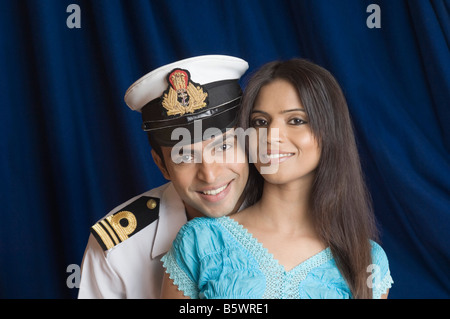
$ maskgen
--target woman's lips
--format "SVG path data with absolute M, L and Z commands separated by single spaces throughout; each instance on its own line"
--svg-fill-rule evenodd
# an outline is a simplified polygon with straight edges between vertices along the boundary
M 264 163 L 274 163 L 278 162 L 279 163 L 283 162 L 289 158 L 295 155 L 295 153 L 287 152 L 278 152 L 274 153 L 268 152 L 267 154 L 263 155 Z

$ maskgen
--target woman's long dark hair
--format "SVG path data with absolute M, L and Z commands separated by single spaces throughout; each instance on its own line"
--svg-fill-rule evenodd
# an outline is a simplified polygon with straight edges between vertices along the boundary
M 372 298 L 372 292 L 367 283 L 367 267 L 372 264 L 370 239 L 376 240 L 377 235 L 370 197 L 365 185 L 351 121 L 346 101 L 340 86 L 330 72 L 315 64 L 303 59 L 294 59 L 284 62 L 272 62 L 265 65 L 252 76 L 245 90 L 237 125 L 245 129 L 250 126 L 250 114 L 261 87 L 278 79 L 286 80 L 296 88 L 300 100 L 308 115 L 310 127 L 321 148 L 321 157 L 316 171 L 311 194 L 311 215 L 318 233 L 321 238 L 330 248 L 340 272 L 346 280 L 351 290 L 353 298 Z M 251 205 L 262 196 L 263 179 L 251 163 L 251 167 L 246 198 Z

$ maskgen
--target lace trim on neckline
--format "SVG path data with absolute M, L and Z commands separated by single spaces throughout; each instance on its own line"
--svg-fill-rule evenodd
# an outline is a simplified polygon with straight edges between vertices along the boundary
M 279 262 L 247 229 L 242 225 L 228 216 L 224 216 L 215 220 L 222 225 L 256 260 L 261 270 L 267 278 L 266 289 L 263 298 L 290 298 L 300 298 L 298 287 L 301 281 L 305 279 L 309 272 L 315 268 L 320 266 L 327 262 L 333 258 L 330 247 L 328 247 L 307 259 L 288 271 Z

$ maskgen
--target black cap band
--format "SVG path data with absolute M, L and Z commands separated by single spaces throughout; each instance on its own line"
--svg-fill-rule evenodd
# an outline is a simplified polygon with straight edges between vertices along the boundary
M 154 140 L 162 146 L 173 146 L 181 141 L 177 138 L 173 141 L 172 137 L 172 133 L 175 128 L 182 127 L 188 129 L 191 135 L 190 141 L 182 141 L 188 144 L 198 142 L 202 140 L 194 131 L 194 123 L 201 120 L 202 134 L 203 136 L 203 131 L 209 128 L 218 128 L 222 133 L 235 125 L 236 114 L 241 101 L 242 91 L 237 80 L 224 80 L 203 85 L 202 87 L 208 94 L 208 106 L 191 113 L 187 113 L 181 116 L 167 116 L 167 112 L 162 105 L 162 98 L 155 99 L 146 104 L 142 109 L 142 114 L 143 122 L 142 126 L 143 130 L 148 132 Z
M 193 144 L 204 140 L 203 134 L 206 129 L 211 128 L 217 128 L 221 133 L 225 133 L 229 129 L 233 128 L 237 121 L 236 114 L 240 104 L 240 99 L 234 107 L 230 107 L 227 111 L 218 114 L 212 117 L 206 117 L 203 119 L 184 125 L 178 125 L 174 127 L 158 129 L 148 132 L 152 139 L 161 146 L 167 146 L 171 147 L 177 144 L 180 146 L 184 145 Z M 176 128 L 186 128 L 189 133 L 188 139 L 175 134 L 174 138 L 172 140 L 172 134 Z M 196 125 L 201 125 L 201 132 L 196 132 Z M 210 136 L 205 138 L 211 138 Z

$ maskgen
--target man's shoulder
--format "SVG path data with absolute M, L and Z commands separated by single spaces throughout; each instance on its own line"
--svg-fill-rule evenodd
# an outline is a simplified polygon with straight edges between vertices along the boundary
M 157 220 L 159 216 L 161 198 L 164 192 L 170 185 L 170 182 L 159 187 L 153 189 L 134 197 L 118 206 L 111 211 L 103 218 L 91 227 L 91 232 L 104 251 L 108 250 L 123 242 L 136 234 Z

